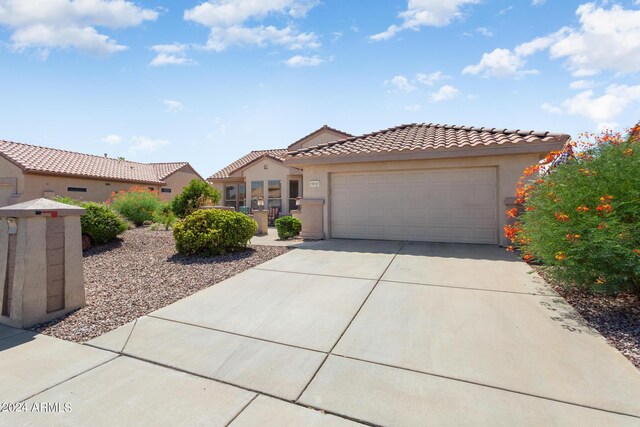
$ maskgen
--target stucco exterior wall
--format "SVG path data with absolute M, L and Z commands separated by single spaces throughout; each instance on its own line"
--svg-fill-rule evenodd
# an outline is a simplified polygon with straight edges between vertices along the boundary
M 166 185 L 162 188 L 167 188 L 171 189 L 171 193 L 165 193 L 161 191 L 160 194 L 161 198 L 166 201 L 173 199 L 177 195 L 181 193 L 184 187 L 190 183 L 193 179 L 202 180 L 197 174 L 192 171 L 188 169 L 184 169 L 176 172 L 165 179 Z
M 289 179 L 301 179 L 301 171 L 297 169 L 288 167 L 279 162 L 267 157 L 256 162 L 232 175 L 233 178 L 244 179 L 247 191 L 247 206 L 250 206 L 251 192 L 251 181 L 262 181 L 264 186 L 264 192 L 265 208 L 267 207 L 268 185 L 268 180 L 281 180 L 281 186 L 282 214 L 289 214 L 288 204 L 289 196 Z M 218 184 L 221 188 L 224 184 Z
M 330 222 L 331 202 L 330 189 L 332 173 L 346 172 L 383 171 L 398 171 L 427 169 L 493 166 L 497 168 L 498 201 L 499 227 L 500 244 L 504 246 L 509 244 L 503 233 L 503 227 L 507 223 L 505 199 L 514 196 L 516 184 L 524 169 L 529 166 L 538 162 L 540 158 L 539 153 L 526 154 L 478 157 L 468 157 L 449 159 L 438 159 L 372 162 L 334 164 L 318 165 L 305 165 L 304 169 L 303 190 L 305 199 L 324 199 L 324 233 L 326 237 L 331 237 Z M 310 181 L 319 181 L 319 187 L 310 187 Z
M 315 135 L 312 137 L 298 142 L 288 147 L 291 150 L 295 150 L 312 146 L 331 141 L 333 141 L 346 138 L 345 136 L 327 129 L 326 129 Z
M 0 207 L 17 203 L 20 193 L 22 193 L 24 188 L 24 176 L 21 169 L 11 162 L 0 156 Z
M 67 196 L 78 200 L 103 202 L 110 198 L 111 193 L 123 190 L 128 190 L 132 187 L 137 185 L 152 188 L 157 191 L 161 187 L 157 185 L 135 184 L 137 183 L 89 179 L 85 178 L 64 177 L 30 174 L 24 175 L 24 190 L 19 198 L 19 202 L 45 197 L 46 192 L 54 192 L 46 195 Z M 71 192 L 67 191 L 67 187 L 83 187 L 88 190 L 85 192 Z

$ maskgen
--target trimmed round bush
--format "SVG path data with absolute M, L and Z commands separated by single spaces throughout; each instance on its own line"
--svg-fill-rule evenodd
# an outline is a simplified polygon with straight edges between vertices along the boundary
M 145 221 L 154 222 L 155 214 L 162 210 L 164 204 L 160 199 L 157 191 L 142 187 L 135 186 L 128 191 L 121 191 L 116 193 L 112 193 L 110 199 L 107 203 L 125 218 L 137 226 L 143 225 Z
M 275 220 L 275 224 L 276 228 L 279 238 L 283 240 L 291 238 L 300 234 L 301 229 L 302 225 L 300 220 L 296 218 L 289 216 L 285 216 L 279 218 Z
M 94 202 L 86 202 L 81 205 L 86 210 L 86 214 L 81 217 L 81 225 L 82 233 L 88 235 L 91 239 L 92 243 L 96 245 L 106 243 L 111 241 L 128 229 L 128 224 L 115 212 L 106 205 Z
M 93 202 L 84 202 L 66 197 L 56 197 L 55 200 L 62 203 L 83 207 L 86 211 L 85 215 L 81 216 L 81 226 L 82 234 L 89 236 L 93 244 L 97 245 L 106 243 L 111 241 L 128 229 L 128 224 L 119 214 L 115 212 L 108 206 L 104 204 Z
M 573 286 L 601 292 L 614 292 L 630 289 L 640 292 L 640 137 L 640 132 L 632 132 L 626 137 L 609 133 L 603 134 L 567 162 L 559 165 L 533 182 L 519 185 L 519 196 L 524 203 L 524 211 L 513 226 L 506 227 L 507 236 L 522 253 L 525 260 L 542 264 L 550 275 L 566 286 Z M 524 175 L 534 175 L 530 169 Z M 516 212 L 507 212 L 513 217 Z
M 173 233 L 178 253 L 185 255 L 197 255 L 212 256 L 245 250 L 248 243 L 257 230 L 257 223 L 246 215 L 236 212 L 224 210 L 212 209 L 208 210 L 198 210 L 187 216 L 184 220 L 176 222 L 173 227 Z

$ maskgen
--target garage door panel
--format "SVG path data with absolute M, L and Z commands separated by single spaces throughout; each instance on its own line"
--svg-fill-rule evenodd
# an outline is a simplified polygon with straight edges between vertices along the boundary
M 452 230 L 452 235 L 453 239 L 460 240 L 464 240 L 471 239 L 475 236 L 474 235 L 473 229 L 469 228 L 463 228 L 453 227 Z
M 331 237 L 403 240 L 418 240 L 442 242 L 497 243 L 497 176 L 495 168 L 472 168 L 468 169 L 451 169 L 398 172 L 379 172 L 348 174 L 333 174 L 331 180 Z
M 477 220 L 486 220 L 494 222 L 497 220 L 496 213 L 496 209 L 494 208 L 475 208 L 474 211 L 474 218 Z

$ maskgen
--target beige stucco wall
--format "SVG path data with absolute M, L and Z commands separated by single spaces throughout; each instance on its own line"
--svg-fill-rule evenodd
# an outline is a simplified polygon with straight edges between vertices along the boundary
M 56 196 L 67 196 L 79 200 L 103 202 L 110 198 L 111 193 L 123 190 L 128 190 L 132 187 L 138 185 L 159 190 L 160 186 L 156 185 L 139 184 L 128 182 L 124 182 L 68 177 L 48 176 L 44 175 L 26 174 L 24 177 L 24 190 L 19 199 L 20 202 L 34 199 L 44 197 L 46 192 L 52 191 Z M 87 192 L 71 192 L 67 191 L 67 187 L 82 187 L 87 188 Z
M 500 244 L 504 246 L 509 244 L 503 233 L 503 228 L 507 221 L 506 214 L 505 198 L 514 196 L 516 184 L 524 169 L 529 166 L 537 163 L 541 157 L 538 153 L 502 156 L 468 157 L 449 159 L 439 159 L 351 163 L 320 165 L 305 165 L 304 169 L 303 190 L 305 199 L 321 199 L 325 200 L 324 209 L 324 232 L 326 237 L 331 237 L 330 222 L 331 203 L 330 190 L 331 173 L 344 172 L 359 172 L 370 171 L 374 172 L 445 168 L 477 167 L 490 166 L 497 167 L 498 175 L 498 202 Z M 320 181 L 320 186 L 316 188 L 310 188 L 310 181 Z
M 345 136 L 327 129 L 326 129 L 315 135 L 312 137 L 298 142 L 288 147 L 291 151 L 312 146 L 314 146 L 319 144 L 346 138 Z
M 189 169 L 185 168 L 176 172 L 165 179 L 166 185 L 163 187 L 171 189 L 171 193 L 167 193 L 159 192 L 162 199 L 167 201 L 173 199 L 177 195 L 181 193 L 183 188 L 190 183 L 194 179 L 200 180 L 201 178 L 195 173 Z
M 289 184 L 289 179 L 300 179 L 302 172 L 298 169 L 292 168 L 285 166 L 281 163 L 266 156 L 264 159 L 254 162 L 249 166 L 233 174 L 232 177 L 240 180 L 244 179 L 247 190 L 247 206 L 250 206 L 251 181 L 264 181 L 264 189 L 265 209 L 267 205 L 268 180 L 280 180 L 281 184 L 282 214 L 288 214 Z M 220 186 L 221 191 L 224 184 L 216 184 Z M 267 169 L 264 168 L 267 164 Z
M 23 192 L 24 186 L 24 176 L 21 169 L 11 162 L 0 156 L 0 207 L 12 204 L 17 203 L 19 194 Z

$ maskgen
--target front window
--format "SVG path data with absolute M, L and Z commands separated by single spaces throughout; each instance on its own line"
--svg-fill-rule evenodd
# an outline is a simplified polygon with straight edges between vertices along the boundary
M 236 184 L 232 184 L 224 186 L 224 206 L 233 207 L 236 211 L 240 211 L 240 207 L 245 206 L 246 192 L 246 188 L 244 183 L 240 183 Z
M 260 197 L 264 198 L 264 181 L 251 181 L 251 210 L 258 210 L 258 198 Z
M 228 207 L 232 207 L 237 209 L 237 186 L 235 185 L 228 185 L 226 186 L 225 187 L 225 200 L 224 205 Z
M 297 180 L 291 180 L 289 183 L 289 211 L 299 209 L 296 205 L 296 198 L 301 196 L 300 191 L 300 180 L 295 179 Z
M 282 210 L 281 193 L 282 195 L 281 186 L 281 180 L 268 180 L 268 208 L 276 207 Z

